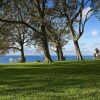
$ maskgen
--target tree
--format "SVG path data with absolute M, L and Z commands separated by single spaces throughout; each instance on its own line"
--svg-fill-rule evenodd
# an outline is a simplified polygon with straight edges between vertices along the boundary
M 50 25 L 48 34 L 49 42 L 51 50 L 54 50 L 52 51 L 56 52 L 58 60 L 65 60 L 64 56 L 63 55 L 63 49 L 62 51 L 63 47 L 64 46 L 68 43 L 69 39 L 69 33 L 67 29 L 69 28 L 66 28 L 66 24 L 64 20 L 64 19 L 59 18 L 61 19 L 57 18 L 59 19 L 53 18 L 54 19 L 51 18 L 49 22 L 50 23 L 52 23 Z
M 41 39 L 42 43 L 43 51 L 45 56 L 45 60 L 48 62 L 51 62 L 52 60 L 49 52 L 48 43 L 46 29 L 46 24 L 45 26 L 46 20 L 46 12 L 48 12 L 47 8 L 48 10 L 47 0 L 23 0 L 25 1 L 21 0 L 13 0 L 9 2 L 5 5 L 4 6 L 3 8 L 2 6 L 2 12 L 4 12 L 0 17 L 0 21 L 3 22 L 5 22 L 15 24 L 15 23 L 18 24 L 23 24 L 32 29 L 34 33 L 35 31 L 36 35 L 38 32 L 42 37 Z M 20 19 L 18 18 L 19 19 L 15 19 L 15 16 L 20 17 Z
M 14 45 L 10 46 L 10 49 L 13 49 L 19 51 L 21 55 L 21 61 L 19 62 L 25 62 L 26 61 L 24 51 L 24 46 L 30 45 L 28 44 L 30 41 L 30 36 L 29 35 L 31 34 L 29 28 L 28 29 L 25 25 L 19 24 L 17 25 L 11 25 L 10 30 L 9 36 L 11 41 L 13 44 Z
M 91 4 L 91 0 L 60 0 L 62 1 L 58 0 L 55 0 L 56 4 L 55 5 L 56 11 L 55 15 L 57 15 L 59 17 L 65 17 L 66 19 L 66 23 L 70 31 L 70 35 L 74 43 L 76 51 L 77 57 L 78 60 L 82 60 L 83 59 L 82 56 L 78 41 L 79 41 L 79 40 L 83 34 L 84 32 L 85 25 L 86 23 L 89 19 L 94 13 L 95 9 L 95 7 L 89 7 L 92 6 L 88 4 Z M 87 5 L 90 9 L 87 11 L 85 16 L 83 16 L 83 12 L 86 7 Z
M 20 24 L 16 25 L 17 24 L 13 25 L 15 24 L 11 25 L 13 24 L 5 24 L 5 26 L 3 25 L 4 26 L 0 28 L 1 33 L 2 31 L 1 42 L 2 40 L 1 45 L 1 50 L 3 51 L 7 50 L 6 51 L 13 51 L 14 52 L 19 51 L 21 53 L 21 57 L 20 62 L 25 62 L 26 61 L 24 53 L 24 46 L 30 45 L 28 44 L 30 41 L 30 34 L 31 34 L 29 29 L 24 25 Z M 10 52 L 6 52 L 8 53 Z
M 91 5 L 91 6 L 96 8 L 95 13 L 96 17 L 100 20 L 100 0 L 92 0 Z
M 46 17 L 45 13 L 47 0 L 43 0 L 45 1 L 41 0 L 42 2 L 42 6 L 41 8 L 41 4 L 39 0 L 36 0 L 37 4 L 37 8 L 39 12 L 39 17 L 41 20 L 41 24 L 40 28 L 42 33 L 42 39 L 41 37 L 42 43 L 42 45 L 45 56 L 45 60 L 48 62 L 51 62 L 52 60 L 50 56 L 48 45 L 47 34 L 46 32 L 45 19 L 46 18 L 45 15 Z

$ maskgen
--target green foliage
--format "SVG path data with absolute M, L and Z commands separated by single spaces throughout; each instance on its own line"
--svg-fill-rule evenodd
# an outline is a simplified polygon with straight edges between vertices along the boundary
M 5 23 L 6 23 L 6 25 L 3 29 L 7 28 L 7 33 L 8 31 L 8 27 L 10 30 L 10 37 L 11 35 L 11 30 L 14 33 L 17 33 L 15 28 L 13 27 L 16 25 L 25 25 L 25 27 L 28 27 L 28 31 L 26 32 L 27 34 L 29 30 L 32 34 L 28 35 L 27 41 L 24 43 L 26 44 L 30 46 L 30 45 L 34 45 L 40 49 L 43 50 L 45 57 L 46 58 L 50 60 L 52 60 L 51 59 L 48 46 L 50 43 L 50 46 L 55 46 L 56 42 L 58 42 L 62 45 L 61 46 L 56 45 L 60 48 L 62 46 L 62 47 L 67 44 L 69 39 L 73 39 L 74 44 L 76 49 L 78 59 L 81 60 L 82 60 L 82 56 L 78 42 L 79 38 L 80 39 L 84 32 L 86 23 L 94 13 L 92 12 L 96 12 L 95 13 L 98 17 L 100 16 L 99 11 L 100 13 L 100 0 L 0 0 L 0 3 L 3 2 L 2 6 L 0 10 L 1 14 L 0 15 L 0 24 Z M 16 47 L 16 38 L 21 44 L 18 33 L 17 35 L 14 34 L 13 39 L 14 51 Z M 84 19 L 83 16 L 83 10 L 88 7 L 90 7 L 90 9 L 87 13 Z M 64 17 L 64 24 L 62 23 L 59 25 L 59 22 L 57 19 L 63 19 Z M 51 18 L 52 19 L 55 21 L 57 21 L 57 24 L 55 24 L 55 22 L 52 23 L 52 22 Z M 13 24 L 6 28 L 7 24 L 8 23 Z M 90 13 L 93 13 L 93 14 L 90 15 Z M 58 24 L 59 26 L 55 26 Z M 62 27 L 62 28 L 59 27 L 63 26 Z M 19 50 L 19 48 L 16 49 Z M 13 26 L 12 28 L 10 27 Z M 96 11 L 95 9 L 96 7 Z
M 3 3 L 3 0 L 0 0 L 0 3 Z
M 37 64 L 35 63 L 18 64 L 0 65 L 0 99 L 3 100 L 99 100 L 100 98 L 100 61 L 98 60 L 96 61 L 85 61 L 77 62 L 79 61 L 55 62 L 50 64 L 42 63 Z
M 4 29 L 6 28 L 1 26 L 0 29 L 0 55 L 8 53 L 10 44 L 10 40 L 7 34 L 5 33 L 9 32 L 8 29 Z
M 92 6 L 95 6 L 96 7 L 95 12 L 96 17 L 100 20 L 100 0 L 93 0 L 92 2 Z

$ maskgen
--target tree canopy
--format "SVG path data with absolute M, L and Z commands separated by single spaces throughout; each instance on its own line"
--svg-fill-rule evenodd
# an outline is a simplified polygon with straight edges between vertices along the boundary
M 88 0 L 51 0 L 51 2 L 48 0 L 0 0 L 0 27 L 1 35 L 3 31 L 1 30 L 5 30 L 7 34 L 6 39 L 7 37 L 9 32 L 10 36 L 9 34 L 10 41 L 12 40 L 7 47 L 7 49 L 9 45 L 16 47 L 16 42 L 20 44 L 19 40 L 26 41 L 26 42 L 27 45 L 34 44 L 40 48 L 43 53 L 45 57 L 45 61 L 50 62 L 52 61 L 50 53 L 50 47 L 48 46 L 55 46 L 56 50 L 58 48 L 56 48 L 58 44 L 56 43 L 59 43 L 58 49 L 62 52 L 63 52 L 62 47 L 67 44 L 69 39 L 72 39 L 74 43 L 75 48 L 77 57 L 78 60 L 82 60 L 82 56 L 79 44 L 78 45 L 79 40 L 81 37 L 83 35 L 86 23 L 90 18 L 93 15 L 97 15 L 99 19 L 100 5 L 100 1 L 98 0 L 92 0 L 94 1 Z M 88 12 L 87 10 L 85 17 L 83 14 L 84 8 L 85 10 L 88 6 L 89 8 Z M 21 32 L 24 36 L 28 35 L 28 38 L 24 38 L 24 40 L 22 39 L 22 35 L 17 35 Z M 24 28 L 25 31 L 27 28 L 27 31 L 22 32 Z M 15 30 L 20 30 L 20 32 L 19 33 Z

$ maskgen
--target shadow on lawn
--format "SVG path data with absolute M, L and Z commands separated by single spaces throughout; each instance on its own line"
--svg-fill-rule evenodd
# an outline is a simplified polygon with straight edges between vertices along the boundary
M 72 88 L 74 92 L 74 89 L 79 88 L 80 90 L 86 88 L 100 88 L 100 67 L 99 63 L 95 64 L 96 63 L 90 63 L 86 64 L 89 66 L 85 66 L 85 64 L 84 63 L 80 64 L 82 63 L 62 63 L 58 64 L 58 63 L 56 64 L 52 64 L 48 66 L 46 65 L 28 65 L 28 66 L 26 69 L 23 65 L 24 68 L 4 68 L 0 68 L 0 95 L 20 95 L 18 94 L 25 95 L 37 95 L 40 93 L 48 93 L 52 92 L 53 94 L 56 93 L 65 93 L 67 89 L 71 89 Z M 80 92 L 79 90 L 78 93 Z
M 65 89 L 70 89 L 68 88 L 72 89 L 70 88 L 74 89 L 77 88 L 81 89 L 86 88 L 100 88 L 100 77 L 89 77 L 88 75 L 78 76 L 74 77 L 76 76 L 67 75 L 63 74 L 57 75 L 55 73 L 55 77 L 54 75 L 50 75 L 49 73 L 49 75 L 43 74 L 37 75 L 31 74 L 31 75 L 27 73 L 28 74 L 18 75 L 14 75 L 13 77 L 11 76 L 5 77 L 4 79 L 0 80 L 0 86 L 5 86 L 1 89 L 0 90 L 0 95 L 14 95 L 18 94 L 29 95 L 33 94 L 36 95 L 39 93 L 44 93 L 42 92 L 48 93 L 46 92 L 59 93 L 64 93 L 65 91 Z

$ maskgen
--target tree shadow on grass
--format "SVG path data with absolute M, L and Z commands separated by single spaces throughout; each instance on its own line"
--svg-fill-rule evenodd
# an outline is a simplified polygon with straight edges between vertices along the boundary
M 88 89 L 90 89 L 89 92 L 91 94 L 90 90 L 93 89 L 97 88 L 100 89 L 100 71 L 99 64 L 93 64 L 95 65 L 89 64 L 89 66 L 85 66 L 84 64 L 69 64 L 71 63 L 66 64 L 62 63 L 60 64 L 56 63 L 58 64 L 53 64 L 48 66 L 46 65 L 29 65 L 26 69 L 23 65 L 23 68 L 14 68 L 10 67 L 6 68 L 0 68 L 0 95 L 15 95 L 30 96 L 43 95 L 41 96 L 50 95 L 55 95 L 59 96 L 64 94 L 65 96 L 68 95 L 72 95 L 79 94 L 80 98 L 81 90 L 83 93 L 82 89 L 86 89 L 88 92 Z M 97 91 L 99 90 L 92 90 L 94 91 L 93 93 L 98 92 L 98 96 L 100 93 L 100 92 Z M 71 92 L 72 91 L 74 92 Z

